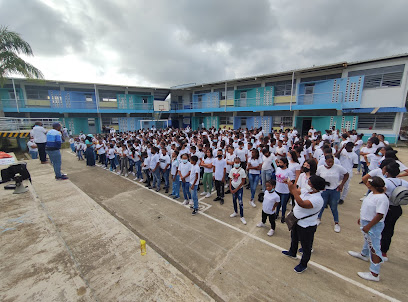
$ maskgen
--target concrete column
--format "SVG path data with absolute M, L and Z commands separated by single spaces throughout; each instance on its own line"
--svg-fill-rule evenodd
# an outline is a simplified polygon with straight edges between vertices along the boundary
M 21 83 L 20 82 L 20 87 L 23 93 L 23 96 L 24 100 L 27 100 L 27 97 L 25 88 L 25 84 Z
M 260 111 L 260 116 L 263 117 L 264 115 L 264 111 Z
M 63 112 L 63 117 L 66 118 L 70 117 L 69 116 L 69 113 L 65 112 L 64 114 Z
M 97 114 L 98 118 L 99 122 L 98 121 L 98 126 L 99 130 L 98 133 L 102 133 L 102 118 L 101 113 L 99 113 Z
M 342 110 L 337 110 L 337 116 L 342 116 L 343 114 Z
M 296 127 L 296 119 L 299 114 L 299 110 L 294 110 L 293 113 L 292 127 Z

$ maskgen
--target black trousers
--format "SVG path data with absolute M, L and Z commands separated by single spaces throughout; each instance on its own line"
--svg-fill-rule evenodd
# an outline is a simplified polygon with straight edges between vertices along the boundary
M 269 218 L 269 222 L 271 223 L 271 229 L 275 230 L 276 226 L 275 220 L 276 218 L 275 213 L 273 214 L 269 214 L 265 213 L 262 209 L 262 223 L 266 223 L 267 218 Z
M 46 151 L 45 149 L 46 143 L 36 143 L 36 144 L 38 148 L 39 157 L 41 162 L 45 162 L 46 160 Z
M 307 267 L 307 264 L 310 259 L 311 255 L 311 250 L 313 245 L 314 235 L 318 226 L 311 226 L 304 228 L 296 224 L 293 228 L 291 232 L 291 246 L 289 252 L 292 255 L 296 255 L 298 248 L 298 242 L 300 241 L 303 251 L 302 257 L 300 263 L 302 266 Z
M 394 206 L 390 205 L 386 217 L 384 221 L 384 228 L 382 232 L 381 243 L 381 250 L 383 253 L 387 253 L 390 247 L 392 237 L 394 233 L 394 231 L 395 225 L 397 221 L 402 214 L 402 210 L 401 206 Z
M 215 185 L 217 193 L 217 197 L 222 198 L 224 198 L 224 182 L 217 180 L 215 180 Z

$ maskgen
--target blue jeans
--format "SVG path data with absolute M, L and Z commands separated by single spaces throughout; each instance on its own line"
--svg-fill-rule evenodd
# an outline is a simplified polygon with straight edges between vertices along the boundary
M 73 152 L 75 152 L 75 144 L 73 143 L 69 145 L 71 146 L 70 147 Z
M 141 167 L 141 161 L 139 160 L 140 161 L 136 161 L 134 164 L 134 165 L 136 169 L 135 174 L 136 172 L 136 177 L 141 179 L 142 178 L 143 178 Z
M 29 153 L 32 159 L 37 159 L 38 157 L 38 151 L 29 151 Z
M 117 166 L 116 168 L 115 158 L 111 159 L 109 159 L 111 167 L 110 166 L 110 170 L 114 171 L 115 169 L 116 171 Z
M 198 209 L 199 208 L 198 205 L 198 200 L 197 191 L 198 185 L 195 185 L 192 191 L 192 197 L 194 204 L 194 209 Z
M 356 150 L 355 153 L 357 154 L 358 158 L 358 164 L 357 171 L 360 172 L 361 170 L 361 165 L 360 154 L 360 150 Z
M 77 153 L 78 160 L 82 160 L 83 158 L 82 154 L 83 156 L 83 150 L 78 150 Z
M 338 203 L 340 199 L 340 191 L 337 191 L 337 189 L 329 190 L 331 189 L 327 189 L 321 193 L 322 197 L 324 201 L 324 204 L 318 216 L 320 220 L 325 209 L 326 205 L 329 205 L 331 209 L 335 223 L 338 223 L 339 221 L 338 208 L 337 210 Z
M 53 166 L 56 178 L 60 178 L 61 176 L 61 155 L 60 150 L 47 150 L 48 155 Z
M 131 158 L 128 159 L 129 163 L 129 170 L 128 168 L 129 172 L 134 172 L 134 160 Z
M 172 195 L 176 197 L 180 197 L 180 176 L 177 174 L 174 181 L 173 180 L 172 187 Z
M 243 195 L 243 188 L 241 187 L 236 193 L 232 194 L 233 200 L 234 213 L 238 213 L 237 204 L 237 200 L 238 200 L 240 212 L 240 217 L 244 217 L 243 208 L 243 203 L 242 199 Z
M 266 181 L 271 180 L 272 178 L 272 169 L 268 169 L 270 170 L 261 170 L 261 174 L 262 188 L 263 193 L 265 190 Z
M 157 167 L 155 171 L 151 170 L 151 173 L 153 177 L 153 181 L 152 186 L 154 188 L 156 184 L 156 188 L 159 189 L 160 189 L 161 182 L 160 171 L 159 167 Z
M 280 202 L 277 206 L 276 212 L 278 217 L 280 209 L 282 208 L 282 216 L 280 217 L 285 217 L 285 215 L 287 207 L 287 203 L 289 199 L 290 194 L 288 193 L 282 193 L 276 192 L 280 197 Z
M 165 183 L 165 184 L 164 188 L 167 189 L 169 188 L 169 177 L 170 169 L 166 169 L 168 170 L 161 170 L 161 172 L 163 176 Z
M 260 174 L 249 174 L 249 178 L 251 194 L 251 200 L 253 200 L 255 195 L 257 185 L 258 185 Z
M 368 233 L 363 232 L 364 238 L 364 244 L 362 249 L 361 254 L 366 256 L 370 258 L 370 271 L 376 274 L 379 274 L 381 265 L 383 262 L 381 248 L 381 234 L 384 228 L 384 222 L 379 222 L 370 229 Z M 381 260 L 380 263 L 373 263 L 372 258 L 373 253 L 380 257 Z M 361 229 L 371 221 L 364 220 L 360 220 L 361 225 L 360 227 Z
M 189 190 L 189 186 L 190 186 L 189 182 L 181 182 L 184 198 L 185 200 L 189 200 L 191 199 L 191 195 Z

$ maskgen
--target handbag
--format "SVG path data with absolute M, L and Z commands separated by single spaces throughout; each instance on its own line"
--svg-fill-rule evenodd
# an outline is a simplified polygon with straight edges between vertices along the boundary
M 317 214 L 321 211 L 319 209 L 319 211 L 315 213 L 304 217 L 299 219 L 295 217 L 295 216 L 292 210 L 288 215 L 287 215 L 285 219 L 285 224 L 286 222 L 289 231 L 291 231 L 297 223 L 298 221 L 303 219 L 308 218 Z

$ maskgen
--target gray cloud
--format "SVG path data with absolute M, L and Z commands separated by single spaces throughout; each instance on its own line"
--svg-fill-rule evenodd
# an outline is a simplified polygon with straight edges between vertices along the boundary
M 38 1 L 14 1 L 6 4 L 6 0 L 0 1 L 0 20 L 14 30 L 21 32 L 26 40 L 30 42 L 36 55 L 47 57 L 73 52 L 77 58 L 94 66 L 96 75 L 102 75 L 113 68 L 121 76 L 125 75 L 136 86 L 140 80 L 153 85 L 166 86 L 193 82 L 200 83 L 275 72 L 285 70 L 346 60 L 351 61 L 395 54 L 408 51 L 407 19 L 404 14 L 408 7 L 408 2 L 401 0 L 385 5 L 382 0 L 342 1 L 312 0 L 308 1 L 274 0 L 248 1 L 244 0 L 224 1 L 217 0 L 199 1 L 182 0 L 174 1 L 159 0 L 145 1 L 118 0 L 114 1 L 102 0 L 83 1 L 77 0 L 58 1 L 59 9 L 55 10 Z M 18 18 L 14 17 L 13 12 L 18 12 Z M 111 80 L 115 83 L 115 73 Z M 64 78 L 63 69 L 60 78 Z

